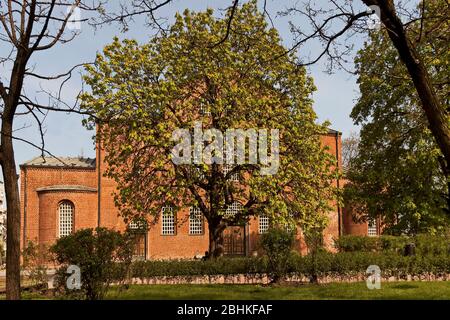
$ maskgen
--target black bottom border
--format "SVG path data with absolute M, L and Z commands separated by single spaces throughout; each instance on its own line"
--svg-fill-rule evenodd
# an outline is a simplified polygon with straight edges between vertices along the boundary
M 271 319 L 306 319 L 306 316 L 325 317 L 332 319 L 344 318 L 349 319 L 376 319 L 390 318 L 394 316 L 416 316 L 421 312 L 437 314 L 442 310 L 442 314 L 446 314 L 450 308 L 450 300 L 427 301 L 423 300 L 372 300 L 368 301 L 346 300 L 319 300 L 266 300 L 262 301 L 238 300 L 216 300 L 212 301 L 198 300 L 185 300 L 109 301 L 79 301 L 57 300 L 55 301 L 0 301 L 0 309 L 3 315 L 9 314 L 21 317 L 43 315 L 49 318 L 63 318 L 67 317 L 83 320 L 97 314 L 103 319 L 119 319 L 128 320 L 131 316 L 136 319 L 174 319 L 178 320 L 191 319 L 254 319 L 262 320 Z

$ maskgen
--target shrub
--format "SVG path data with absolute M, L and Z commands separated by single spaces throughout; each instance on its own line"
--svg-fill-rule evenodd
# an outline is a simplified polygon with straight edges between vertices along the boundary
M 378 238 L 378 251 L 389 252 L 393 252 L 401 254 L 403 254 L 404 249 L 406 244 L 410 243 L 410 239 L 408 237 L 404 236 L 397 236 L 383 235 Z
M 340 253 L 318 252 L 313 259 L 312 255 L 302 256 L 295 254 L 290 255 L 285 267 L 285 274 L 293 274 L 311 277 L 314 263 L 315 267 L 314 273 L 318 276 L 351 276 L 365 274 L 367 267 L 371 265 L 379 265 L 383 276 L 394 276 L 419 275 L 431 273 L 436 275 L 450 273 L 450 255 L 435 255 L 406 257 L 393 252 L 382 253 L 360 252 L 346 252 Z M 192 260 L 150 261 L 135 261 L 132 266 L 133 277 L 144 279 L 156 276 L 165 276 L 172 277 L 177 276 L 186 277 L 208 275 L 226 275 L 244 274 L 248 276 L 259 274 L 271 273 L 268 257 L 224 258 L 204 261 Z
M 415 245 L 417 255 L 435 255 L 450 254 L 450 235 L 434 235 L 420 234 L 412 237 L 402 236 L 393 236 L 385 235 L 377 237 L 358 236 L 350 235 L 341 236 L 339 239 L 335 239 L 335 245 L 339 252 L 379 252 L 403 254 L 406 245 L 411 243 Z
M 416 254 L 421 255 L 450 255 L 450 234 L 441 235 L 437 235 L 419 234 L 413 238 L 416 248 Z
M 335 245 L 339 252 L 352 252 L 359 251 L 366 252 L 375 251 L 379 251 L 380 247 L 379 246 L 379 238 L 377 237 L 360 236 L 348 235 L 344 235 L 335 240 Z
M 6 253 L 4 249 L 4 244 L 2 239 L 0 239 L 0 270 L 1 270 L 6 262 Z
M 261 237 L 260 244 L 268 258 L 268 273 L 274 283 L 282 281 L 288 271 L 288 262 L 294 241 L 294 236 L 293 232 L 288 231 L 283 228 L 271 228 Z
M 195 260 L 169 260 L 137 261 L 132 264 L 132 276 L 143 280 L 146 278 L 158 276 L 166 276 L 170 277 L 181 276 L 185 277 L 207 275 L 223 275 L 246 274 L 265 273 L 267 270 L 267 260 L 265 257 L 249 258 L 230 258 L 222 257 L 220 258 L 203 261 Z
M 28 241 L 25 247 L 22 251 L 22 270 L 25 271 L 28 277 L 27 277 L 33 290 L 41 291 L 46 290 L 48 286 L 47 265 L 50 260 L 50 255 L 49 248 L 42 244 L 37 244 L 32 241 Z
M 91 300 L 102 299 L 112 281 L 119 281 L 123 279 L 127 276 L 129 267 L 131 263 L 132 250 L 130 238 L 127 234 L 122 235 L 121 233 L 103 228 L 94 229 L 84 229 L 67 236 L 58 239 L 51 249 L 55 256 L 56 262 L 61 265 L 57 273 L 57 285 L 60 292 L 67 297 L 74 298 L 81 298 Z M 81 290 L 69 290 L 66 286 L 67 277 L 66 270 L 71 265 L 79 266 L 81 273 Z

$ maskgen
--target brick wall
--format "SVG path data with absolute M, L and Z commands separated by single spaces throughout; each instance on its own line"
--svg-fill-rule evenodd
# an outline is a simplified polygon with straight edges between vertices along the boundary
M 49 243 L 53 242 L 56 238 L 57 230 L 56 225 L 56 221 L 58 213 L 58 205 L 61 201 L 66 200 L 72 201 L 75 206 L 75 229 L 91 226 L 95 227 L 97 219 L 97 204 L 96 200 L 97 196 L 96 192 L 54 191 L 45 191 L 37 192 L 39 188 L 61 185 L 78 185 L 92 188 L 96 188 L 95 169 L 91 169 L 34 167 L 27 167 L 21 166 L 21 187 L 21 227 L 22 231 L 21 238 L 21 242 L 30 240 L 35 241 Z
M 114 203 L 113 194 L 117 188 L 115 182 L 105 176 L 104 150 L 97 148 L 97 164 L 95 169 L 32 167 L 21 166 L 21 186 L 22 226 L 27 240 L 33 240 L 49 244 L 55 241 L 57 234 L 58 204 L 64 200 L 72 201 L 75 208 L 74 230 L 89 227 L 93 228 L 97 227 L 98 219 L 98 200 L 100 200 L 100 226 L 118 230 L 125 230 L 125 225 Z M 175 236 L 161 234 L 161 221 L 152 221 L 147 237 L 147 258 L 191 258 L 208 250 L 208 233 L 207 222 L 204 221 L 204 235 L 189 235 L 189 210 L 187 208 L 177 213 L 177 231 Z M 333 250 L 333 239 L 339 235 L 338 208 L 336 203 L 332 203 L 334 209 L 329 213 L 330 223 L 324 234 L 325 244 L 329 250 Z M 258 249 L 258 242 L 260 237 L 258 233 L 259 221 L 258 217 L 252 217 L 246 229 L 248 234 L 246 239 L 247 253 L 251 254 Z M 37 189 L 57 185 L 79 185 L 97 189 L 99 193 L 92 191 L 59 190 L 55 191 L 37 191 Z M 322 143 L 327 146 L 332 154 L 336 155 L 336 134 L 330 134 L 322 137 Z M 300 229 L 297 231 L 295 248 L 302 253 L 306 253 L 307 249 Z M 341 138 L 339 134 L 338 139 L 338 150 L 340 154 Z M 23 219 L 25 213 L 27 219 Z

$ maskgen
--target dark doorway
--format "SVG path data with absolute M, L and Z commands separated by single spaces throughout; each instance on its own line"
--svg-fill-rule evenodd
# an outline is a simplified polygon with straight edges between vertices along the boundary
M 147 249 L 146 240 L 146 233 L 142 232 L 137 232 L 133 233 L 133 260 L 145 260 L 146 258 L 146 247 Z
M 229 226 L 223 231 L 224 255 L 231 256 L 241 256 L 245 255 L 245 226 Z

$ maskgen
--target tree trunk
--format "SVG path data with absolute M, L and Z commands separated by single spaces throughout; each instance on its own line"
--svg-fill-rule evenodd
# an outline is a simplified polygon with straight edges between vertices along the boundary
M 18 183 L 18 176 L 16 171 L 16 167 L 13 147 L 12 130 L 12 124 L 2 118 L 1 153 L 1 163 L 3 174 L 7 207 L 7 243 L 6 266 L 6 298 L 9 300 L 16 300 L 20 299 L 20 203 Z
M 367 0 L 362 0 L 367 6 L 376 5 L 380 7 L 381 15 L 381 20 L 385 26 L 391 40 L 398 52 L 401 60 L 405 65 L 413 82 L 421 102 L 422 108 L 427 118 L 429 124 L 429 128 L 433 135 L 446 161 L 447 168 L 450 164 L 450 131 L 448 117 L 437 96 L 433 86 L 428 72 L 415 48 L 408 37 L 401 21 L 397 15 L 393 1 Z
M 223 256 L 224 252 L 223 241 L 223 231 L 225 227 L 221 225 L 212 223 L 208 225 L 209 229 L 209 245 L 208 258 L 217 258 Z

